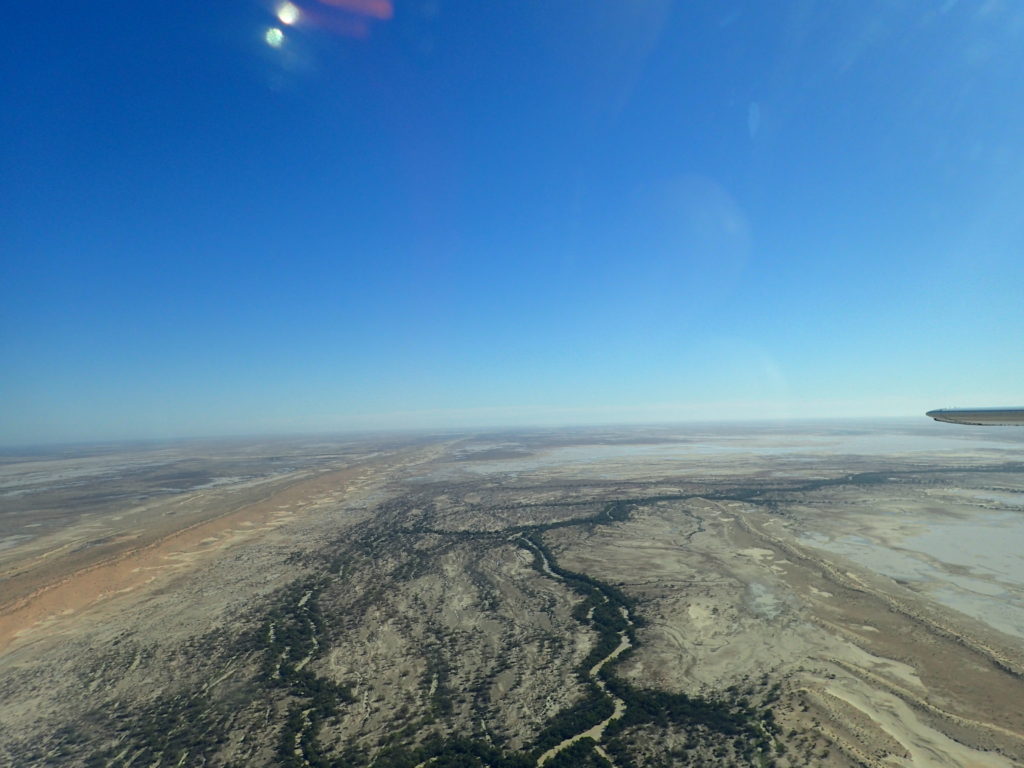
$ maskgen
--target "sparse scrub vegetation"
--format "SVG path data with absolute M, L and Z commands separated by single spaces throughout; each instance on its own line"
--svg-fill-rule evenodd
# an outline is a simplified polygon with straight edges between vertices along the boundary
M 228 765 L 225 748 L 244 711 L 250 733 L 276 733 L 270 747 L 274 764 L 290 768 L 410 768 L 429 760 L 429 766 L 511 768 L 531 767 L 543 752 L 609 718 L 615 710 L 613 695 L 626 704 L 625 715 L 609 724 L 602 741 L 618 768 L 644 765 L 635 737 L 650 728 L 675 729 L 686 734 L 679 756 L 697 750 L 704 755 L 749 760 L 774 752 L 771 710 L 757 709 L 733 692 L 720 700 L 636 688 L 615 675 L 615 667 L 633 652 L 628 651 L 604 666 L 599 674 L 607 693 L 590 677 L 590 670 L 617 649 L 624 636 L 636 648 L 637 601 L 621 589 L 592 576 L 563 568 L 543 538 L 546 531 L 626 522 L 632 510 L 652 499 L 639 498 L 609 502 L 588 516 L 486 531 L 447 532 L 434 525 L 432 507 L 424 502 L 415 526 L 387 528 L 390 520 L 401 520 L 406 507 L 396 501 L 385 504 L 379 520 L 365 525 L 320 557 L 297 558 L 292 564 L 311 573 L 272 594 L 255 627 L 221 643 L 223 654 L 238 663 L 244 685 L 236 689 L 230 710 L 214 695 L 188 693 L 163 697 L 127 717 L 117 712 L 114 744 L 91 754 L 83 764 L 121 766 Z M 419 691 L 427 709 L 399 708 L 390 717 L 392 730 L 378 739 L 376 748 L 322 736 L 326 725 L 334 725 L 353 698 L 352 688 L 318 673 L 318 662 L 335 643 L 342 626 L 355 631 L 369 610 L 383 605 L 388 583 L 413 583 L 436 572 L 438 558 L 456 544 L 487 553 L 517 540 L 530 552 L 534 569 L 547 579 L 553 577 L 579 597 L 568 615 L 597 635 L 589 651 L 575 666 L 580 695 L 576 702 L 549 717 L 521 750 L 508 749 L 506 737 L 486 727 L 493 677 L 510 668 L 507 661 L 497 659 L 489 673 L 467 680 L 454 677 L 451 659 L 473 639 L 442 634 L 435 623 L 420 643 Z M 343 575 L 364 569 L 381 573 L 346 604 L 343 616 L 324 609 L 324 595 L 340 593 Z M 550 767 L 611 765 L 587 737 L 556 754 L 545 764 Z M 503 597 L 477 568 L 468 569 L 483 615 L 495 615 Z M 551 632 L 538 635 L 539 647 L 546 653 L 566 654 L 573 644 Z M 261 736 L 254 736 L 251 743 L 231 750 L 235 760 L 258 759 Z M 457 710 L 473 713 L 474 724 L 461 733 L 449 725 Z M 551 613 L 556 607 L 549 593 L 538 597 Z M 369 698 L 368 705 L 376 712 L 387 699 Z M 425 536 L 436 543 L 430 547 L 418 545 Z

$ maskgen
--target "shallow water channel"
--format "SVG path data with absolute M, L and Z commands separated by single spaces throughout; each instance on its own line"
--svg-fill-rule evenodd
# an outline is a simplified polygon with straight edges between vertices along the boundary
M 626 703 L 621 699 L 610 692 L 599 673 L 604 666 L 633 646 L 629 636 L 629 630 L 635 625 L 626 607 L 620 606 L 620 610 L 629 628 L 619 632 L 619 643 L 617 647 L 588 670 L 588 675 L 601 691 L 613 701 L 614 709 L 613 713 L 596 725 L 572 735 L 545 752 L 538 758 L 537 766 L 542 766 L 560 752 L 584 738 L 591 738 L 597 743 L 596 749 L 604 759 L 613 762 L 601 745 L 601 741 L 604 731 L 610 723 L 622 717 L 626 711 Z M 526 545 L 540 557 L 544 572 L 550 577 L 565 582 L 565 578 L 555 572 L 551 567 L 546 554 L 524 539 Z M 592 618 L 593 608 L 588 614 L 588 621 Z M 603 600 L 608 601 L 606 594 Z

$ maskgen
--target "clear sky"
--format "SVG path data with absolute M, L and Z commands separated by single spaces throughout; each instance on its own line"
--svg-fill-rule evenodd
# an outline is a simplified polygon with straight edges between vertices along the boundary
M 810 416 L 914 415 L 941 406 L 1024 404 L 1024 5 L 1014 1 L 672 2 L 645 0 L 295 0 L 295 9 L 239 0 L 9 3 L 3 17 L 0 154 L 0 443 L 353 429 Z

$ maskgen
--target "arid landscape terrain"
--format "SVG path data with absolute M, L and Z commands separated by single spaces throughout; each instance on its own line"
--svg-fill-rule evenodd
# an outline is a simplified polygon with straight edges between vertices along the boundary
M 183 442 L 5 451 L 0 465 L 0 764 L 15 766 L 551 766 L 1011 766 L 1024 764 L 1024 430 L 942 425 L 920 422 L 648 427 L 463 434 Z

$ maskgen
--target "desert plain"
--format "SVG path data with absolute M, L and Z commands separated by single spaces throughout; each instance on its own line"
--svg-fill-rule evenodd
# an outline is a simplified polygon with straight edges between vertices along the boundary
M 0 764 L 16 766 L 570 766 L 1011 766 L 1024 764 L 1024 430 L 937 424 L 921 421 L 691 425 L 189 441 L 7 450 L 0 454 Z

